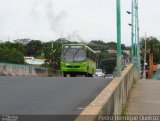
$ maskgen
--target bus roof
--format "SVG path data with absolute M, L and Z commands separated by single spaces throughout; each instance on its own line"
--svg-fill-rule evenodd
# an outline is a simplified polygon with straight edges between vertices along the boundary
M 91 51 L 96 54 L 100 52 L 101 51 L 95 51 L 86 45 L 85 44 L 81 44 L 77 43 L 79 44 L 75 43 L 71 43 L 73 44 L 64 44 L 61 46 L 67 46 L 65 45 L 72 46 L 76 46 L 74 45 L 81 46 L 85 46 L 85 49 L 87 49 Z

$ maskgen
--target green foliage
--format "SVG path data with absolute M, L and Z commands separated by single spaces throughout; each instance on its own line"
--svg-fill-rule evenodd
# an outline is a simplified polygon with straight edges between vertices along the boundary
M 0 43 L 0 48 L 4 48 L 15 49 L 18 51 L 22 52 L 24 54 L 25 53 L 25 49 L 23 44 L 19 43 L 16 43 L 6 42 L 4 43 Z
M 43 48 L 44 58 L 46 59 L 45 62 L 45 66 L 47 66 L 51 67 L 55 69 L 59 69 L 60 67 L 60 62 L 61 52 L 62 44 L 67 43 L 70 41 L 63 39 L 65 38 L 61 38 L 59 39 L 54 42 L 49 42 L 43 43 Z M 52 45 L 53 43 L 53 47 L 52 49 Z
M 117 43 L 115 42 L 110 42 L 106 43 L 108 51 L 109 49 L 112 50 L 116 50 L 117 48 Z
M 42 49 L 42 44 L 40 40 L 32 40 L 29 42 L 28 43 L 26 46 L 26 55 L 31 56 L 37 56 L 41 55 Z
M 122 112 L 120 116 L 127 116 L 128 110 L 128 104 L 127 104 L 122 108 Z
M 28 43 L 30 43 L 28 42 L 32 40 L 28 38 L 24 39 L 20 39 L 14 40 L 15 43 L 19 43 L 25 45 Z
M 104 41 L 98 40 L 99 41 L 94 40 L 92 41 L 87 45 L 94 50 L 99 51 L 100 50 L 102 52 L 107 52 L 107 48 L 106 43 L 102 42 Z
M 99 62 L 98 68 L 104 69 L 103 70 L 107 73 L 111 73 L 113 72 L 115 67 L 116 67 L 116 56 L 115 54 L 109 54 L 107 50 L 116 50 L 117 44 L 116 42 L 110 42 L 106 43 L 100 40 L 96 41 L 97 40 L 94 40 L 92 41 L 87 45 L 94 50 L 100 50 L 101 52 L 97 58 L 98 60 L 98 64 Z M 127 47 L 123 44 L 121 45 L 123 50 L 130 50 L 130 47 Z M 113 59 L 114 57 L 115 59 Z
M 48 45 L 49 43 L 44 43 L 43 45 L 43 49 L 45 61 L 45 66 L 48 66 L 53 67 L 53 63 L 55 54 L 55 52 L 50 45 L 49 47 Z M 51 44 L 52 43 L 50 43 L 50 44 Z
M 102 52 L 101 54 L 100 52 L 99 59 L 99 68 L 103 69 L 105 72 L 111 74 L 114 70 L 114 69 L 116 66 L 116 55 L 112 55 L 108 53 Z
M 24 64 L 24 58 L 23 54 L 15 49 L 11 48 L 12 49 L 6 48 L 0 48 L 0 62 L 6 62 L 20 64 Z
M 151 47 L 153 47 L 154 60 L 154 64 L 156 64 L 160 63 L 160 42 L 157 38 L 150 36 L 152 37 L 148 37 L 146 40 L 147 55 L 147 62 L 149 62 L 149 55 Z M 142 38 L 141 41 L 141 48 L 142 54 L 141 52 L 141 57 L 144 57 L 144 53 L 145 43 L 145 38 Z

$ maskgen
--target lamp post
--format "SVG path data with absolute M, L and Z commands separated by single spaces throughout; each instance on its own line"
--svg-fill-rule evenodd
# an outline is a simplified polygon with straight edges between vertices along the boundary
M 126 12 L 131 15 L 131 24 L 127 24 L 132 27 L 131 30 L 131 62 L 134 63 L 134 53 L 135 47 L 134 49 L 135 45 L 134 47 L 135 43 L 134 44 L 135 41 L 135 36 L 134 38 L 135 34 L 135 30 L 134 32 L 135 28 L 134 30 L 135 26 L 134 23 L 135 25 L 134 17 L 135 19 L 135 8 L 134 10 L 135 6 L 135 0 L 132 0 L 131 5 L 131 11 L 133 12 L 127 11 Z
M 140 45 L 139 30 L 139 24 L 138 9 L 138 0 L 134 0 L 134 4 L 133 2 L 134 6 L 134 14 L 131 16 L 134 16 L 135 23 L 134 27 L 135 25 L 134 29 L 135 35 L 134 40 L 135 38 L 135 45 L 134 43 L 135 47 L 135 58 L 136 66 L 140 74 L 141 70 L 141 64 L 140 49 Z
M 127 11 L 127 13 L 132 15 L 131 20 L 131 24 L 128 24 L 132 27 L 131 32 L 131 62 L 134 63 L 134 7 L 135 5 L 134 0 L 132 0 L 131 5 L 131 11 L 133 12 Z
M 117 22 L 117 57 L 116 70 L 116 74 L 119 78 L 121 76 L 122 72 L 122 59 L 121 55 L 122 57 L 121 50 L 121 1 L 120 0 L 116 0 L 116 8 Z
M 140 60 L 141 62 L 140 55 L 140 45 L 139 30 L 139 24 L 138 9 L 138 0 L 132 0 L 132 12 L 127 11 L 127 13 L 132 15 L 132 17 L 131 24 L 128 24 L 132 27 L 131 34 L 131 41 L 132 45 L 131 50 L 131 60 L 133 64 L 134 62 L 134 57 L 135 55 L 135 60 L 138 71 L 140 72 L 141 68 L 141 64 Z

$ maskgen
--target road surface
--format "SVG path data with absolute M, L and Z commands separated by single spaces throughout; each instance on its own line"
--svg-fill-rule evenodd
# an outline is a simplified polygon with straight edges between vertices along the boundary
M 24 115 L 22 114 L 29 115 L 78 115 L 91 101 L 95 99 L 95 98 L 103 89 L 110 81 L 105 79 L 99 78 L 88 78 L 82 77 L 84 78 L 78 77 L 73 78 L 53 77 L 11 77 L 1 76 L 0 79 L 0 114 L 19 114 Z

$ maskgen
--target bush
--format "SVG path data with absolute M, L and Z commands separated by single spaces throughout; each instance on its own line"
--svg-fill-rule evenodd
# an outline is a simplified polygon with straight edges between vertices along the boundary
M 23 56 L 22 52 L 20 52 L 15 49 L 11 48 L 12 49 L 6 48 L 0 48 L 0 62 L 6 62 L 20 64 L 24 64 L 24 54 Z

